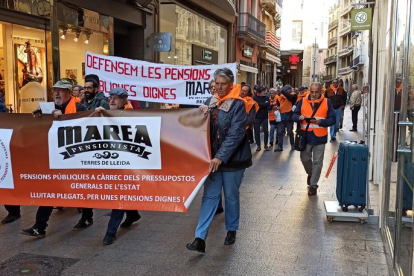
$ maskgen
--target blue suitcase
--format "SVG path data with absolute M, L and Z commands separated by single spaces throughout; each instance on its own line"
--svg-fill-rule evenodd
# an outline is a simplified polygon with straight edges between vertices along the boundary
M 413 165 L 409 162 L 408 158 L 410 158 L 411 157 L 407 154 L 405 157 L 404 171 L 403 182 L 404 180 L 403 195 L 403 215 L 406 216 L 408 210 L 412 210 L 413 208 L 413 190 L 414 172 Z
M 337 179 L 336 195 L 339 203 L 343 211 L 348 211 L 348 207 L 352 205 L 358 208 L 359 212 L 363 211 L 367 204 L 367 181 L 368 159 L 369 149 L 368 151 L 368 146 L 351 142 L 344 142 L 340 144 L 338 152 Z

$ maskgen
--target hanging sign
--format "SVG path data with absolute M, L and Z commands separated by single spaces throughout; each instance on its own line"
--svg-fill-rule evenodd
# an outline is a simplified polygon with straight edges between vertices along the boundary
M 372 27 L 372 9 L 370 8 L 365 8 L 363 9 L 352 9 L 351 12 L 351 31 L 366 30 L 370 30 Z

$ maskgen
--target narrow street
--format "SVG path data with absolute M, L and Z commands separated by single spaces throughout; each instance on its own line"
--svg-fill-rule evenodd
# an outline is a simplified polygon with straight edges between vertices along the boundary
M 72 231 L 80 216 L 74 208 L 53 211 L 45 239 L 38 240 L 19 234 L 20 229 L 30 227 L 34 221 L 36 207 L 23 207 L 22 219 L 6 226 L 0 226 L 0 259 L 3 263 L 0 267 L 0 275 L 46 275 L 39 270 L 35 273 L 33 263 L 27 262 L 15 268 L 21 270 L 19 274 L 6 274 L 4 268 L 14 256 L 42 255 L 45 261 L 42 270 L 47 271 L 47 264 L 52 258 L 57 257 L 52 263 L 59 262 L 60 270 L 55 268 L 53 275 L 73 276 L 78 275 L 279 275 L 388 275 L 388 268 L 381 235 L 377 225 L 367 224 L 337 222 L 329 223 L 326 219 L 323 201 L 336 199 L 335 191 L 336 165 L 327 180 L 324 176 L 330 161 L 340 143 L 328 143 L 326 147 L 324 168 L 317 197 L 307 197 L 306 175 L 300 161 L 299 152 L 291 151 L 285 140 L 285 150 L 279 154 L 272 151 L 254 153 L 254 166 L 246 170 L 241 189 L 241 220 L 236 242 L 233 246 L 223 246 L 226 231 L 224 225 L 224 214 L 218 215 L 212 223 L 207 239 L 206 255 L 187 251 L 185 244 L 193 240 L 195 227 L 197 223 L 202 190 L 187 213 L 141 212 L 142 218 L 128 230 L 119 230 L 117 240 L 113 245 L 103 246 L 102 241 L 109 218 L 106 214 L 109 210 L 96 210 L 94 216 L 94 224 L 88 229 L 81 231 Z M 338 141 L 360 140 L 362 125 L 357 133 L 349 132 L 351 124 L 350 112 L 347 108 L 344 127 L 338 135 Z M 3 207 L 0 212 L 1 217 L 6 216 Z

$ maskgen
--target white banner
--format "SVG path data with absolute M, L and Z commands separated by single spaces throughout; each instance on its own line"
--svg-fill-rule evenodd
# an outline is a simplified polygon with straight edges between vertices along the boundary
M 49 163 L 50 169 L 152 169 L 161 169 L 160 130 L 161 132 L 161 117 L 106 117 L 92 118 L 88 117 L 71 120 L 59 121 L 54 121 L 48 135 L 49 143 Z
M 150 63 L 143 61 L 133 60 L 112 56 L 100 55 L 86 52 L 85 74 L 97 74 L 100 79 L 100 85 L 99 90 L 107 94 L 112 89 L 119 86 L 128 91 L 130 100 L 177 104 L 183 104 L 200 105 L 204 103 L 206 99 L 210 97 L 209 83 L 213 78 L 214 71 L 221 68 L 229 68 L 234 73 L 236 84 L 237 68 L 236 63 L 232 63 L 216 65 L 179 66 L 175 65 Z

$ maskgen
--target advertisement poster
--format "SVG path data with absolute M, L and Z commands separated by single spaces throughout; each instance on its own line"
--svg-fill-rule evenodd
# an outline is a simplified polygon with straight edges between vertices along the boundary
M 103 208 L 108 209 L 145 210 L 183 212 L 187 210 L 209 173 L 208 169 L 211 158 L 208 136 L 209 116 L 205 116 L 197 109 L 179 110 L 105 111 L 98 113 L 89 111 L 60 116 L 57 120 L 51 114 L 35 118 L 28 114 L 0 114 L 0 204 Z

